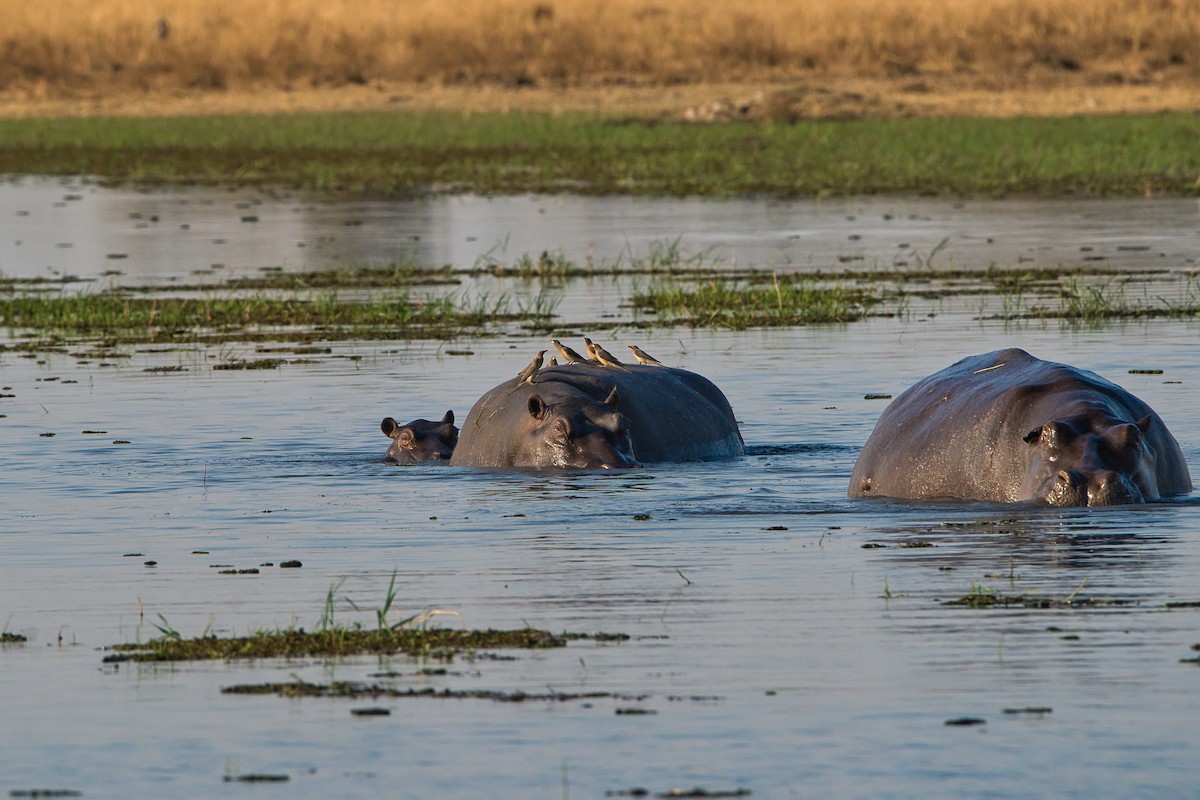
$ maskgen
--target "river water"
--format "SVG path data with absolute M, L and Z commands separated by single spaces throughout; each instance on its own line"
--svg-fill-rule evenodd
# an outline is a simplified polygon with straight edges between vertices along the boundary
M 735 463 L 657 466 L 619 474 L 494 472 L 385 465 L 380 418 L 464 416 L 477 395 L 520 370 L 542 341 L 519 335 L 455 342 L 456 357 L 438 342 L 338 342 L 322 358 L 267 371 L 213 371 L 222 348 L 138 349 L 112 362 L 65 353 L 1 353 L 0 441 L 4 458 L 0 540 L 0 617 L 28 643 L 0 646 L 4 765 L 0 788 L 73 790 L 88 798 L 253 796 L 324 797 L 603 797 L 697 789 L 765 797 L 1190 797 L 1200 779 L 1193 740 L 1200 685 L 1193 647 L 1199 640 L 1200 508 L 1189 500 L 1110 510 L 848 500 L 844 494 L 854 460 L 889 395 L 964 355 L 1011 346 L 1094 370 L 1134 391 L 1164 416 L 1194 469 L 1200 462 L 1198 322 L 1159 320 L 1080 329 L 1051 322 L 1016 326 L 916 308 L 910 317 L 749 332 L 616 329 L 596 332 L 614 352 L 628 342 L 710 378 L 730 397 L 751 453 Z M 606 259 L 675 236 L 751 267 L 826 268 L 847 255 L 887 264 L 901 243 L 921 253 L 951 238 L 941 257 L 969 269 L 1031 257 L 1057 264 L 1101 254 L 1115 267 L 1189 269 L 1199 252 L 1195 201 L 969 201 L 854 199 L 829 203 L 543 198 L 455 198 L 335 205 L 242 191 L 137 192 L 23 179 L 0 189 L 0 267 L 7 276 L 71 275 L 137 284 L 192 280 L 195 269 L 230 274 L 386 261 L 408 246 L 421 262 L 468 266 L 501 244 L 510 253 L 560 249 Z M 623 633 L 631 640 L 452 662 L 437 676 L 410 658 L 120 665 L 102 663 L 108 645 L 152 638 L 166 625 L 186 636 L 315 625 L 334 585 L 337 621 L 372 626 L 394 572 L 400 613 L 447 610 L 434 624 Z M 604 694 L 592 699 L 507 703 L 484 699 L 291 700 L 221 694 L 223 686 L 299 679 L 474 690 Z M 1051 599 L 1050 607 L 973 608 L 949 603 L 973 591 Z M 285 786 L 223 782 L 245 774 L 287 776 Z M 580 282 L 574 302 L 616 302 Z M 390 709 L 390 716 L 354 716 L 365 705 Z M 260 572 L 231 576 L 214 564 Z

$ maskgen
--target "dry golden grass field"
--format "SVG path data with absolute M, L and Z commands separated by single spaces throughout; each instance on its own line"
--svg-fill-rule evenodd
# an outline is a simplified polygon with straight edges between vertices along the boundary
M 1063 114 L 1200 109 L 1200 3 L 1195 0 L 741 0 L 698 4 L 692 0 L 160 0 L 0 1 L 0 116 L 108 114 L 160 114 L 398 108 L 589 110 L 713 119 L 741 116 L 806 117 Z

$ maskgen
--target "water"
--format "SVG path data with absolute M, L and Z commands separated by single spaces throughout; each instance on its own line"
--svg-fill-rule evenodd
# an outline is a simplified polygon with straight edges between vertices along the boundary
M 645 255 L 652 246 L 680 239 L 690 253 L 710 252 L 710 264 L 782 271 L 913 267 L 934 257 L 937 265 L 973 269 L 1019 265 L 1055 267 L 1074 264 L 1124 270 L 1195 269 L 1200 248 L 1200 205 L 1195 198 L 951 200 L 894 197 L 788 201 L 755 199 L 697 200 L 559 196 L 476 197 L 446 196 L 400 202 L 367 200 L 330 204 L 301 194 L 248 189 L 141 190 L 103 188 L 75 180 L 49 181 L 24 178 L 0 185 L 0 271 L 12 278 L 76 278 L 137 285 L 216 282 L 267 268 L 300 271 L 342 264 L 373 265 L 413 259 L 418 265 L 468 267 L 483 259 L 510 263 L 524 255 L 560 252 L 575 263 Z
M 510 336 L 462 343 L 472 356 L 446 356 L 435 342 L 336 343 L 330 357 L 269 371 L 211 371 L 217 349 L 140 350 L 106 368 L 65 353 L 0 354 L 1 440 L 5 460 L 0 542 L 0 616 L 30 643 L 0 647 L 5 790 L 72 789 L 89 798 L 281 793 L 294 797 L 596 797 L 636 789 L 750 790 L 754 797 L 1083 797 L 1190 796 L 1199 777 L 1191 735 L 1199 705 L 1192 645 L 1200 642 L 1200 608 L 1165 608 L 1166 602 L 1200 602 L 1200 505 L 1190 502 L 1095 510 L 846 500 L 845 491 L 856 453 L 885 403 L 864 395 L 895 393 L 960 356 L 1010 345 L 1095 370 L 1141 395 L 1166 419 L 1194 470 L 1200 459 L 1196 322 L 1157 321 L 1081 330 L 1041 324 L 1015 328 L 918 310 L 912 319 L 741 333 L 680 330 L 603 332 L 609 344 L 638 343 L 661 359 L 711 377 L 729 396 L 752 454 L 735 463 L 661 466 L 618 474 L 531 474 L 385 465 L 379 419 L 464 415 L 477 395 L 522 368 L 541 340 Z M 336 619 L 371 626 L 394 571 L 400 612 L 455 611 L 437 624 L 629 633 L 631 641 L 510 654 L 515 660 L 457 659 L 443 676 L 417 674 L 424 663 L 402 657 L 145 666 L 103 664 L 105 646 L 157 636 L 156 622 L 192 636 L 317 623 L 330 587 L 337 584 Z M 479 699 L 290 700 L 220 694 L 229 685 L 293 680 L 385 681 L 399 687 L 609 693 L 591 701 L 503 703 Z M 976 609 L 948 604 L 976 588 L 1098 603 L 1090 606 Z M 771 203 L 744 202 L 706 208 L 719 230 L 738 230 L 742 213 L 769 220 Z M 584 238 L 620 246 L 624 199 Z M 289 776 L 286 787 L 222 784 L 225 777 L 253 773 Z M 184 258 L 157 263 L 160 279 L 190 280 Z M 990 224 L 1004 237 L 1006 203 L 991 205 Z M 765 225 L 746 251 L 786 237 Z M 273 257 L 229 261 L 227 271 L 257 269 Z M 258 575 L 222 575 L 214 565 L 248 568 L 265 564 Z M 388 717 L 354 717 L 351 708 L 390 707 Z M 6 274 L 34 268 L 4 252 Z M 244 222 L 229 222 L 226 241 L 241 242 Z M 1161 233 L 1185 244 L 1195 225 Z M 552 234 L 521 233 L 539 251 Z M 983 725 L 947 726 L 967 716 Z M 168 364 L 184 372 L 144 372 Z

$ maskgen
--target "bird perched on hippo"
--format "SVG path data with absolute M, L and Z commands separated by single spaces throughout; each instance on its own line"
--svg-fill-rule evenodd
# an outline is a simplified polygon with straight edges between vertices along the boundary
M 602 354 L 596 364 L 556 340 L 550 341 L 567 363 L 540 368 L 533 383 L 516 377 L 483 394 L 468 414 L 451 465 L 500 468 L 622 468 L 657 462 L 674 462 L 734 458 L 744 454 L 744 444 L 728 400 L 710 380 L 686 370 L 661 366 L 623 365 L 593 342 L 590 352 Z
M 998 502 L 1039 501 L 1058 506 L 1134 504 L 1191 491 L 1192 481 L 1181 449 L 1161 419 L 1147 404 L 1127 391 L 1089 371 L 1037 358 L 1017 348 L 968 357 L 912 385 L 885 409 L 856 461 L 848 492 L 851 497 L 880 496 L 911 499 L 951 498 Z

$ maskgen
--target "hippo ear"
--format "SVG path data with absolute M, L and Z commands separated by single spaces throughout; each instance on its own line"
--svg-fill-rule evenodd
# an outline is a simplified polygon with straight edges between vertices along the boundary
M 1023 437 L 1023 441 L 1031 444 L 1035 443 L 1040 439 L 1042 432 L 1042 427 L 1040 426 L 1031 431 Z
M 539 395 L 533 393 L 528 400 L 528 410 L 531 416 L 540 420 L 545 416 L 546 410 L 546 405 Z
M 441 421 L 442 424 L 453 424 L 455 420 L 454 414 L 453 410 L 447 410 L 447 411 Z
M 1152 422 L 1152 416 L 1149 413 L 1134 423 L 1140 431 L 1144 434 L 1148 433 L 1150 427 Z
M 382 432 L 390 438 L 398 426 L 398 424 L 394 418 L 388 417 L 382 420 L 381 427 Z
M 1105 437 L 1113 448 L 1118 452 L 1131 452 L 1136 450 L 1141 443 L 1144 433 L 1139 424 L 1131 423 L 1124 423 L 1113 426 L 1105 433 Z
M 619 402 L 619 394 L 616 386 L 614 385 L 611 391 L 605 400 L 604 403 L 615 410 L 618 406 Z

